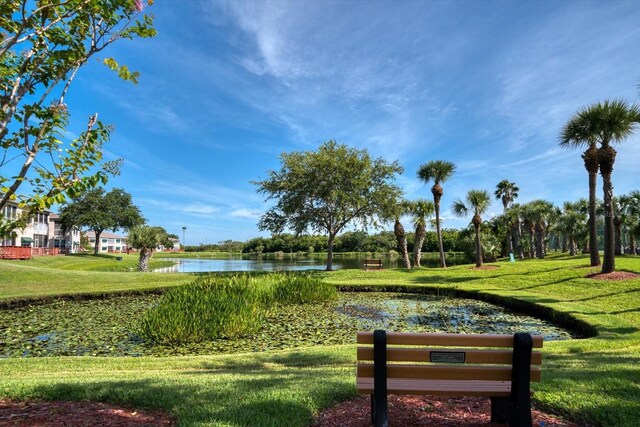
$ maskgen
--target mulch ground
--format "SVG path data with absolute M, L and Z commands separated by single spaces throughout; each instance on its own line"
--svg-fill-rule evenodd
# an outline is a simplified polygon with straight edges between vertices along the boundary
M 393 426 L 468 427 L 501 427 L 507 424 L 490 423 L 490 414 L 491 408 L 489 399 L 469 397 L 456 398 L 429 396 L 400 396 L 390 395 L 388 401 L 389 425 Z M 370 427 L 370 401 L 368 396 L 361 396 L 355 399 L 341 403 L 320 413 L 314 420 L 313 427 Z M 556 416 L 534 409 L 532 413 L 533 425 L 537 427 L 579 427 L 579 425 L 562 419 Z
M 617 280 L 621 280 L 634 279 L 640 278 L 640 274 L 635 273 L 631 272 L 621 271 L 617 271 L 610 273 L 595 273 L 589 274 L 585 277 L 592 279 L 613 281 Z
M 176 420 L 164 411 L 156 411 L 127 409 L 103 403 L 81 401 L 83 402 L 37 401 L 17 401 L 6 399 L 0 399 L 0 426 L 41 427 L 87 427 L 91 426 L 112 427 L 140 427 L 144 426 L 169 427 L 176 425 Z

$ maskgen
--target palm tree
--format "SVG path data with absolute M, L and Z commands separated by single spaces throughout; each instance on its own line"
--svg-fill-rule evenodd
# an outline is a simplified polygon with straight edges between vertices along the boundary
M 625 101 L 619 100 L 607 101 L 594 104 L 580 111 L 574 119 L 579 123 L 574 133 L 584 140 L 599 143 L 596 156 L 603 182 L 605 220 L 604 243 L 604 257 L 602 267 L 602 273 L 610 273 L 615 271 L 615 242 L 613 192 L 613 187 L 611 176 L 617 152 L 610 144 L 622 142 L 635 131 L 635 125 L 640 123 L 640 105 L 630 105 Z
M 597 234 L 596 199 L 596 192 L 597 176 L 599 168 L 597 156 L 597 150 L 596 139 L 593 134 L 590 116 L 588 109 L 581 109 L 564 127 L 562 131 L 560 145 L 564 147 L 576 148 L 579 147 L 587 147 L 582 156 L 585 168 L 588 172 L 589 192 L 588 210 L 589 216 L 589 240 L 590 264 L 592 267 L 600 265 L 600 256 L 598 251 Z
M 563 206 L 563 210 L 558 219 L 557 225 L 557 229 L 566 235 L 568 242 L 569 255 L 572 256 L 576 255 L 577 251 L 577 238 L 582 234 L 582 230 L 586 227 L 586 214 L 582 213 L 580 209 L 580 202 L 575 203 L 569 202 L 565 202 Z
M 434 214 L 435 208 L 434 203 L 430 201 L 421 199 L 411 202 L 410 206 L 410 210 L 414 218 L 413 220 L 415 227 L 415 234 L 413 256 L 414 264 L 414 268 L 418 268 L 421 267 L 421 256 L 422 248 L 426 234 L 426 228 L 427 218 Z
M 128 245 L 139 250 L 139 254 L 138 271 L 143 272 L 148 271 L 148 264 L 154 249 L 160 245 L 166 237 L 166 231 L 161 227 L 155 227 L 144 225 L 134 227 L 130 230 L 128 238 Z
M 632 255 L 636 255 L 636 239 L 640 234 L 640 191 L 635 191 L 630 192 L 629 196 L 632 201 L 629 206 L 629 243 Z
M 533 210 L 533 217 L 535 221 L 536 249 L 536 256 L 539 260 L 545 258 L 546 254 L 546 249 L 547 233 L 548 227 L 552 220 L 556 211 L 553 204 L 545 200 L 535 200 L 530 203 Z
M 505 213 L 515 198 L 517 198 L 519 189 L 516 184 L 505 179 L 497 184 L 495 193 L 494 193 L 497 199 L 501 199 L 503 206 L 503 213 Z M 512 232 L 511 227 L 507 227 L 507 247 L 510 254 L 513 254 L 514 250 L 513 245 Z
M 443 193 L 443 189 L 441 184 L 451 177 L 455 170 L 455 166 L 452 162 L 437 160 L 439 161 L 430 161 L 420 166 L 417 174 L 418 178 L 425 183 L 434 182 L 431 191 L 433 195 L 434 201 L 436 220 L 436 229 L 439 249 L 440 261 L 440 267 L 446 268 L 446 264 L 443 246 L 440 216 L 440 203 Z
M 471 222 L 473 225 L 475 230 L 476 248 L 476 267 L 481 267 L 483 262 L 482 255 L 482 247 L 480 235 L 480 226 L 482 223 L 481 215 L 487 211 L 490 205 L 491 198 L 488 192 L 484 190 L 469 190 L 464 201 L 458 199 L 453 203 L 452 208 L 454 214 L 460 217 L 466 216 L 473 210 L 473 217 Z
M 624 246 L 622 240 L 622 231 L 624 225 L 625 227 L 630 220 L 630 214 L 631 206 L 634 202 L 633 198 L 629 195 L 622 195 L 614 200 L 614 218 L 615 242 L 615 255 L 622 255 L 624 252 Z
M 398 249 L 401 254 L 405 268 L 410 269 L 411 265 L 410 258 L 408 253 L 407 244 L 406 232 L 404 227 L 400 221 L 401 217 L 410 212 L 410 203 L 405 200 L 395 201 L 388 209 L 387 219 L 391 218 L 394 222 L 394 234 L 396 238 Z

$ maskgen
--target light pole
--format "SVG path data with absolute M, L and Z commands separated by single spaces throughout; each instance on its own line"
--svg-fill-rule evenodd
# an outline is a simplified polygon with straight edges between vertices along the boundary
M 183 249 L 186 253 L 186 241 L 185 234 L 187 227 L 185 226 L 182 227 L 183 235 Z

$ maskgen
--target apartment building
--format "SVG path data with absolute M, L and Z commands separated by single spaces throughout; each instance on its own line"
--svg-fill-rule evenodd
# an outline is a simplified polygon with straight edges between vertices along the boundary
M 21 229 L 14 229 L 13 236 L 4 239 L 0 239 L 0 246 L 26 247 L 37 248 L 57 248 L 63 253 L 74 253 L 78 251 L 80 246 L 80 230 L 76 228 L 63 234 L 58 215 L 48 211 L 43 211 L 35 214 L 28 222 L 25 228 Z M 22 215 L 22 210 L 17 203 L 9 202 L 3 209 L 1 214 L 7 218 L 11 219 L 15 219 Z
M 128 248 L 127 243 L 127 236 L 118 235 L 104 231 L 100 236 L 100 242 L 98 246 L 99 253 L 126 253 Z M 94 231 L 88 231 L 85 233 L 92 247 L 95 246 L 96 239 Z

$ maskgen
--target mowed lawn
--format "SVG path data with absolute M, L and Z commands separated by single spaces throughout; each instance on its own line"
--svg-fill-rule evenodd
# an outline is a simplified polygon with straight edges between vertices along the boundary
M 315 413 L 327 406 L 355 395 L 355 345 L 302 348 L 288 351 L 185 357 L 98 358 L 80 357 L 13 359 L 0 360 L 0 397 L 56 399 L 85 399 L 116 403 L 138 408 L 158 408 L 171 411 L 184 426 L 224 425 L 307 426 Z M 594 326 L 599 334 L 593 338 L 544 343 L 543 383 L 534 385 L 534 402 L 546 409 L 561 413 L 577 422 L 607 426 L 636 426 L 640 411 L 640 279 L 605 281 L 586 278 L 593 270 L 588 268 L 588 258 L 551 257 L 547 260 L 534 260 L 514 263 L 500 262 L 495 269 L 477 270 L 462 266 L 440 269 L 364 271 L 348 270 L 317 274 L 338 286 L 371 289 L 429 290 L 449 295 L 456 293 L 474 293 L 482 298 L 504 299 L 512 305 L 521 300 L 538 308 L 547 316 L 564 313 Z M 189 275 L 175 275 L 73 271 L 15 262 L 0 262 L 0 300 L 70 293 L 98 293 L 127 290 L 139 290 L 177 285 L 189 281 Z M 640 257 L 617 258 L 617 270 L 640 273 Z

